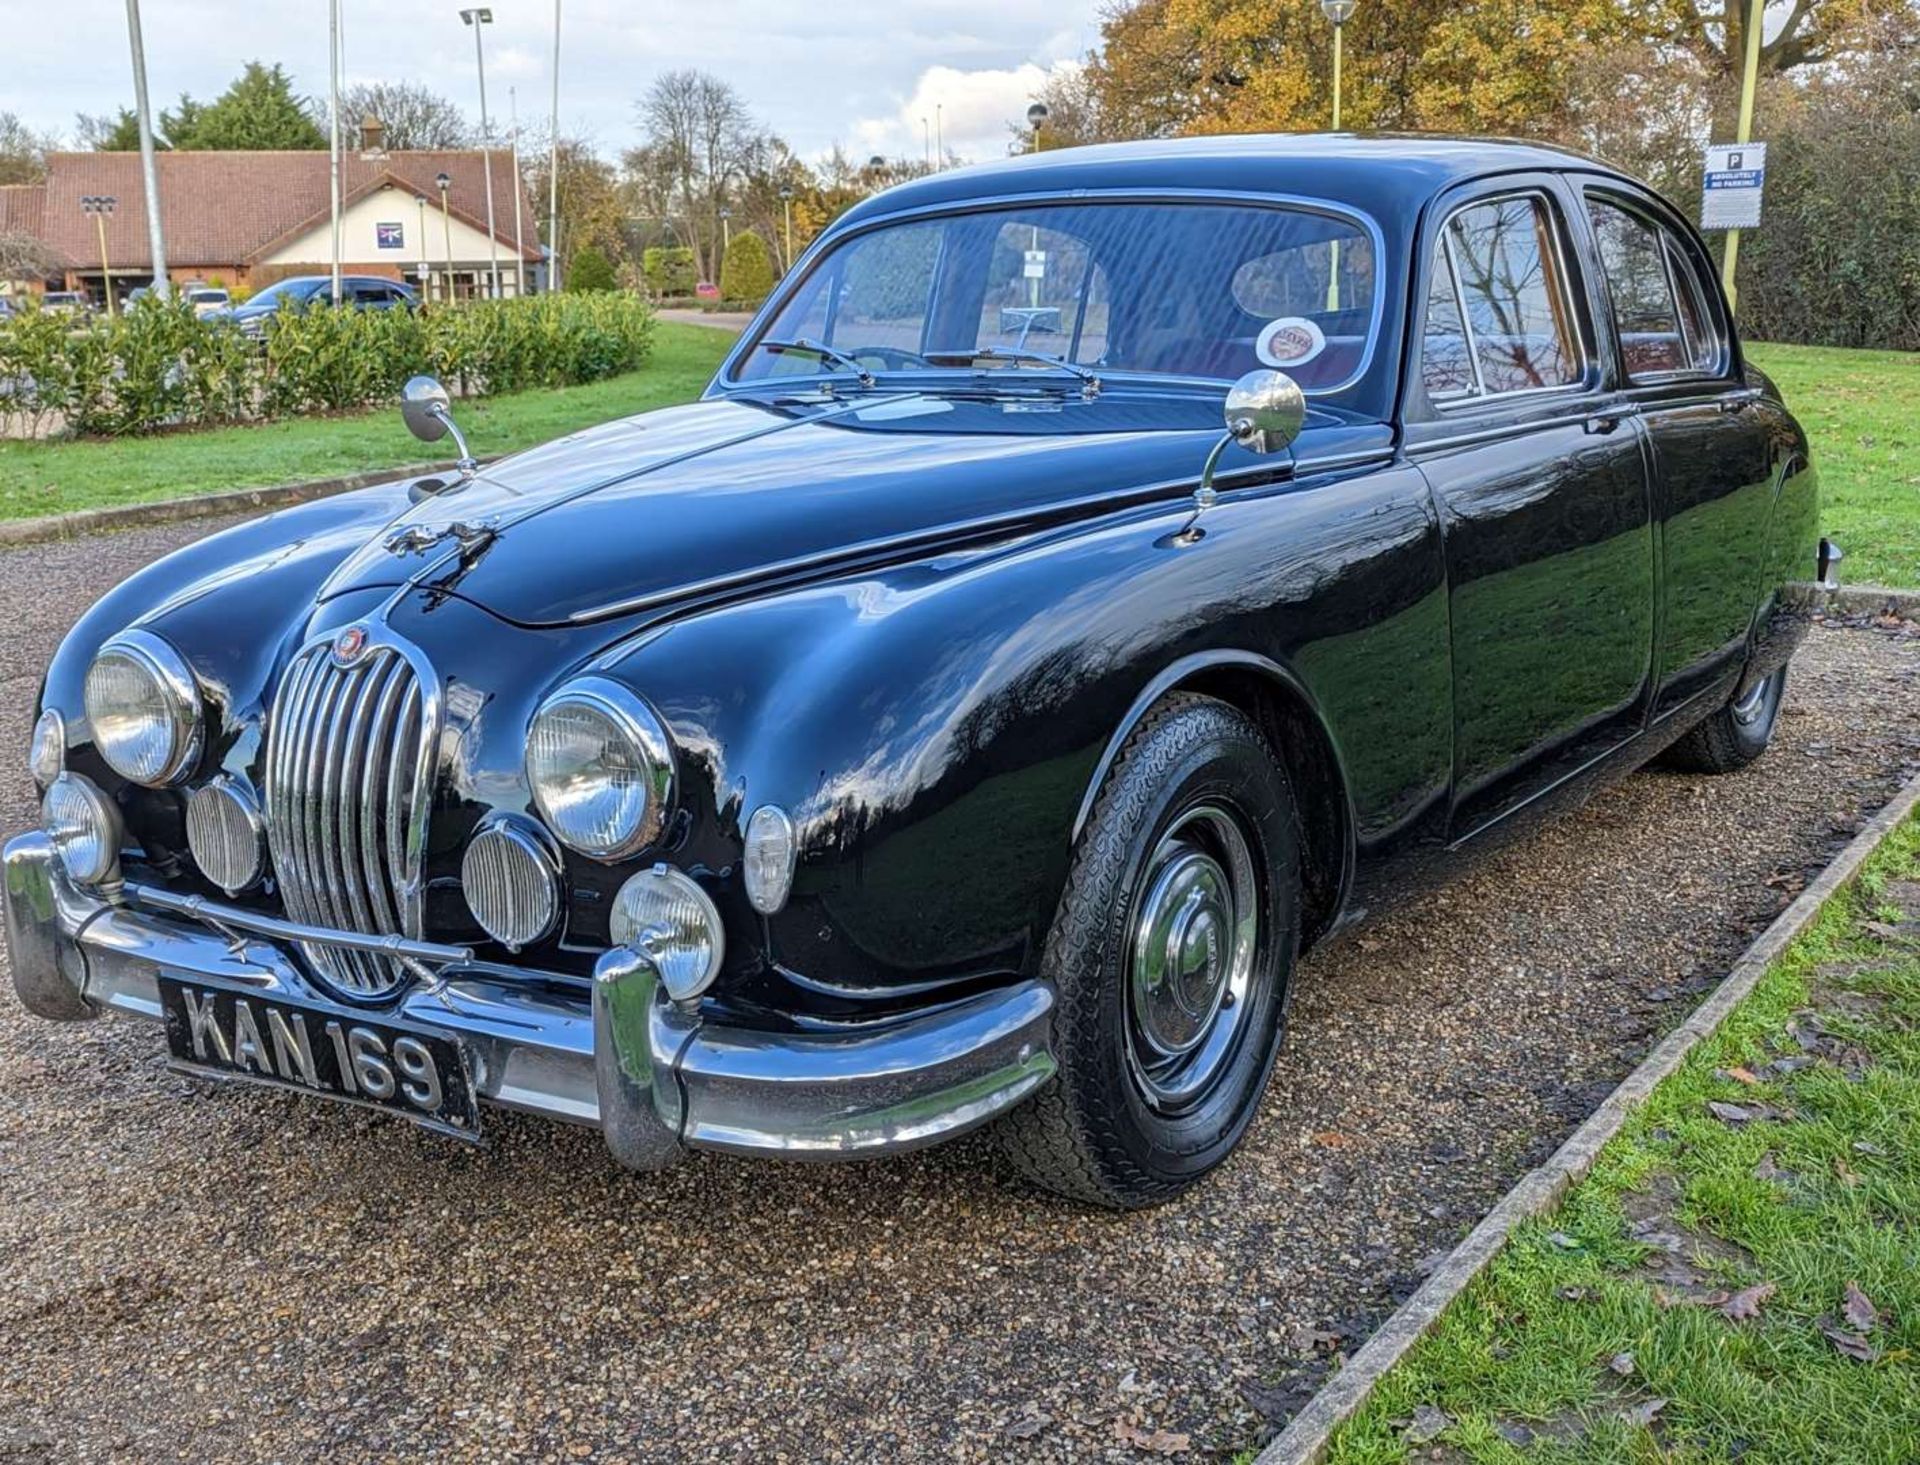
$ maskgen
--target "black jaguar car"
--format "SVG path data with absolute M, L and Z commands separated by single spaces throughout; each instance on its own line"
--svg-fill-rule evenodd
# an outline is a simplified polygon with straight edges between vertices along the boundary
M 1227 1158 L 1251 1122 L 1278 1054 L 1298 957 L 1464 851 L 1488 846 L 1651 758 L 1731 774 L 1766 748 L 1816 585 L 1830 575 L 1805 437 L 1770 383 L 1746 362 L 1702 240 L 1671 204 L 1580 156 L 1513 143 L 1339 137 L 1223 137 L 1060 151 L 916 180 L 853 208 L 806 253 L 696 403 L 617 421 L 503 460 L 291 508 L 205 539 L 119 585 L 74 628 L 47 673 L 31 755 L 43 825 L 6 845 L 6 914 L 12 976 L 27 1007 L 53 1020 L 120 1012 L 158 1020 L 176 1066 L 381 1108 L 474 1140 L 495 1104 L 599 1127 L 618 1161 L 646 1169 L 693 1148 L 804 1158 L 874 1156 L 994 1123 L 1013 1165 L 1037 1183 L 1096 1204 L 1135 1206 L 1171 1198 Z M 458 435 L 445 392 L 418 378 L 403 408 L 421 436 Z

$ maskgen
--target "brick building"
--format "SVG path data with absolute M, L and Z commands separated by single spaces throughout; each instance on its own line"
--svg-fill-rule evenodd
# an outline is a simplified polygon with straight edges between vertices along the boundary
M 328 272 L 331 264 L 329 157 L 325 151 L 181 151 L 156 155 L 169 276 L 176 282 L 207 282 L 256 290 L 285 276 Z M 490 266 L 482 154 L 478 150 L 384 151 L 376 124 L 368 124 L 360 149 L 342 159 L 342 270 L 407 281 L 431 299 L 485 294 Z M 98 301 L 109 274 L 116 298 L 153 278 L 140 157 L 136 152 L 79 152 L 50 154 L 44 183 L 0 187 L 0 232 L 21 231 L 46 243 L 56 263 L 52 277 L 19 286 L 86 290 Z M 516 290 L 513 168 L 507 151 L 491 154 L 497 248 L 503 295 Z M 520 258 L 528 292 L 539 288 L 538 214 L 522 193 Z M 105 220 L 105 262 L 95 219 L 81 200 L 104 196 L 116 200 Z

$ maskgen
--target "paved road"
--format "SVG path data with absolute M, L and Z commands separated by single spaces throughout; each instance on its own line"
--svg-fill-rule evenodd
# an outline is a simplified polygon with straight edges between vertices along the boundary
M 676 323 L 704 326 L 737 334 L 746 328 L 754 316 L 749 312 L 727 312 L 677 308 L 666 308 L 656 312 L 659 319 Z
M 1890 630 L 1820 630 L 1798 663 L 1779 745 L 1750 773 L 1725 781 L 1647 773 L 1600 797 L 1585 811 L 1308 963 L 1279 1080 L 1241 1156 L 1191 1198 L 1144 1216 L 1094 1215 L 1031 1194 L 994 1175 L 979 1143 L 846 1170 L 700 1158 L 657 1178 L 615 1172 L 592 1134 L 496 1116 L 493 1146 L 476 1152 L 375 1117 L 258 1092 L 208 1091 L 162 1070 L 155 1031 L 130 1024 L 42 1025 L 0 1005 L 0 1459 L 733 1458 L 1129 1458 L 1142 1435 L 1188 1435 L 1196 1453 L 1251 1444 L 1418 1279 L 1421 1260 L 1450 1245 L 1511 1181 L 1555 1146 L 1920 757 L 1920 642 Z M 0 553 L 0 824 L 15 828 L 31 813 L 20 765 L 35 676 L 61 630 L 103 586 L 204 524 Z

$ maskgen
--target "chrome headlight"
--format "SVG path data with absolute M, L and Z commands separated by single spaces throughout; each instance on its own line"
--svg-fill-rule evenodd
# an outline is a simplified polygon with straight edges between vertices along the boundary
M 580 853 L 606 862 L 637 853 L 656 839 L 664 823 L 672 790 L 672 758 L 665 730 L 650 709 L 628 689 L 602 677 L 586 677 L 567 685 L 545 702 L 532 719 L 525 768 L 537 808 L 556 838 Z
M 85 678 L 84 702 L 93 740 L 105 762 L 125 779 L 151 786 L 165 786 L 183 777 L 198 760 L 203 734 L 203 716 L 197 685 L 185 661 L 165 640 L 137 629 L 112 638 L 97 654 Z
M 668 995 L 678 1002 L 696 997 L 712 983 L 720 968 L 724 952 L 724 936 L 717 908 L 703 889 L 685 873 L 661 863 L 628 879 L 617 893 L 609 922 L 614 943 L 641 952 L 654 966 Z

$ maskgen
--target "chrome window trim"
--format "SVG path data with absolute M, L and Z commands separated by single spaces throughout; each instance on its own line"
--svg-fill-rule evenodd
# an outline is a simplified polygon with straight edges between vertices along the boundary
M 1012 210 L 1033 206 L 1122 203 L 1247 206 L 1315 213 L 1352 223 L 1367 235 L 1374 249 L 1375 275 L 1372 305 L 1363 353 L 1352 374 L 1336 385 L 1305 390 L 1309 397 L 1330 396 L 1353 389 L 1371 371 L 1386 321 L 1384 284 L 1388 278 L 1385 233 L 1369 213 L 1337 200 L 1277 192 L 1166 188 L 1093 188 L 993 194 L 890 211 L 823 234 L 805 252 L 718 368 L 713 385 L 727 393 L 762 390 L 768 378 L 741 380 L 736 373 L 789 300 L 842 244 L 880 228 L 923 219 Z M 1102 375 L 1156 382 L 1192 382 L 1215 388 L 1231 384 L 1230 377 L 1182 377 L 1150 372 L 1110 372 L 1103 368 Z M 845 374 L 822 373 L 779 377 L 782 385 L 813 386 L 845 381 Z M 914 381 L 931 381 L 938 377 L 967 381 L 978 380 L 977 372 L 915 373 Z M 882 386 L 900 387 L 906 384 L 882 380 Z
M 1437 398 L 1427 392 L 1419 372 L 1413 373 L 1429 405 L 1442 416 L 1520 400 L 1595 394 L 1603 384 L 1602 365 L 1575 306 L 1574 280 L 1567 266 L 1566 231 L 1569 224 L 1548 186 L 1530 184 L 1472 196 L 1449 210 L 1438 229 L 1443 246 L 1451 251 L 1451 229 L 1456 218 L 1467 210 L 1518 198 L 1537 201 L 1546 207 L 1561 309 L 1565 314 L 1580 371 L 1573 382 L 1497 392 L 1449 393 Z M 1472 339 L 1472 328 L 1461 293 L 1463 325 Z M 1473 350 L 1476 381 L 1482 382 L 1476 345 Z M 1424 363 L 1424 335 L 1422 331 L 1421 367 Z
M 1602 183 L 1581 183 L 1578 190 L 1597 244 L 1598 231 L 1591 214 L 1595 202 L 1636 218 L 1653 231 L 1667 276 L 1683 343 L 1688 333 L 1679 308 L 1678 290 L 1682 282 L 1674 276 L 1673 252 L 1680 244 L 1681 236 L 1639 197 Z M 1693 278 L 1690 292 L 1699 311 L 1701 324 L 1710 333 L 1714 356 L 1711 366 L 1638 374 L 1627 372 L 1623 346 L 1620 365 L 1623 383 L 1629 386 L 1654 386 L 1681 381 L 1727 382 L 1732 360 L 1728 332 L 1717 327 L 1711 302 Z M 1612 282 L 1603 258 L 1599 260 L 1601 285 L 1605 292 L 1617 347 L 1619 343 L 1619 322 L 1614 303 Z
M 677 780 L 670 739 L 660 718 L 636 692 L 610 677 L 591 673 L 568 680 L 540 702 L 528 724 L 528 751 L 530 756 L 532 727 L 549 711 L 568 702 L 580 702 L 609 717 L 632 740 L 653 765 L 647 807 L 629 837 L 607 851 L 588 851 L 573 844 L 555 827 L 524 757 L 522 766 L 533 801 L 544 826 L 562 845 L 600 863 L 620 863 L 645 849 L 658 838 L 677 794 Z M 575 623 L 584 618 L 580 612 L 568 618 Z
M 109 653 L 123 653 L 152 671 L 164 695 L 172 704 L 179 725 L 186 726 L 186 736 L 178 742 L 163 770 L 153 780 L 127 780 L 158 789 L 177 785 L 197 766 L 205 743 L 205 707 L 193 671 L 183 655 L 164 638 L 138 627 L 117 633 L 100 646 L 87 670 Z M 87 715 L 87 736 L 98 745 L 89 711 Z M 117 767 L 113 772 L 127 778 Z

